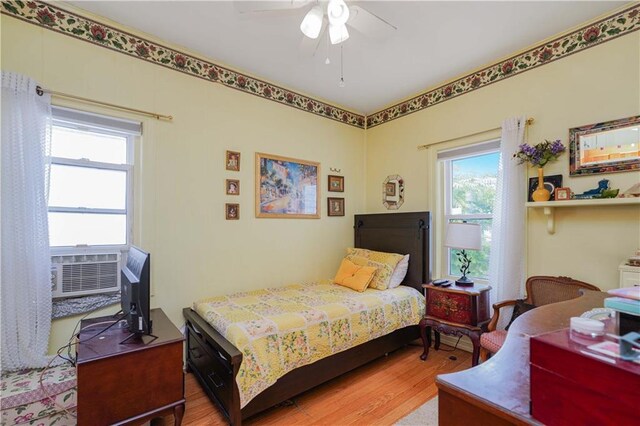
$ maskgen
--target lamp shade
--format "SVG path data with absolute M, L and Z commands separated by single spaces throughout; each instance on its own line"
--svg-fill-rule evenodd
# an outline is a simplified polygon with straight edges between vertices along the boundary
M 302 31 L 304 35 L 315 40 L 318 36 L 322 28 L 323 12 L 321 5 L 316 5 L 306 14 L 300 26 L 300 30 Z
M 329 28 L 329 32 L 331 44 L 338 44 L 345 41 L 349 38 L 349 34 L 347 29 L 345 25 L 338 25 L 330 24 Z
M 445 241 L 444 245 L 451 248 L 462 249 L 481 250 L 482 229 L 480 224 L 452 222 L 447 224 L 446 231 Z

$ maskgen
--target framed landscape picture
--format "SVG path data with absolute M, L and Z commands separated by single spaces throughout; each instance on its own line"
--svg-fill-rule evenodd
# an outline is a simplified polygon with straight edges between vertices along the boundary
M 256 217 L 261 218 L 320 218 L 319 202 L 320 198 L 320 163 L 261 153 L 256 153 L 256 180 L 255 199 Z

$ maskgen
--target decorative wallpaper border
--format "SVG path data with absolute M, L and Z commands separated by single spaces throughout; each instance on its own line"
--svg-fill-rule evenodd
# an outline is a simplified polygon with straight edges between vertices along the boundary
M 364 128 L 365 116 L 354 113 L 238 72 L 142 38 L 68 11 L 52 4 L 39 1 L 2 0 L 2 13 L 42 27 L 150 62 L 199 78 L 216 83 L 304 111 L 360 128 Z
M 363 129 L 370 128 L 427 108 L 549 63 L 640 29 L 640 3 L 608 17 L 475 72 L 464 76 L 449 83 L 367 116 L 357 114 L 241 73 L 145 39 L 41 1 L 2 0 L 1 13 L 75 38 L 190 75 L 323 117 Z
M 367 116 L 367 129 L 424 109 L 478 89 L 570 55 L 640 29 L 640 3 L 627 9 L 553 40 L 478 71 L 464 76 L 454 81 Z

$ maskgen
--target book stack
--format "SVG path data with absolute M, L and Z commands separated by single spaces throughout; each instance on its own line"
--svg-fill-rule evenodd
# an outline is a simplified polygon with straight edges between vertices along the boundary
M 605 307 L 621 312 L 633 315 L 640 316 L 640 287 L 636 286 L 635 287 L 621 288 L 610 290 L 607 292 L 613 296 L 605 299 Z
M 619 318 L 619 334 L 623 335 L 631 331 L 640 331 L 640 287 L 637 286 L 633 287 L 613 289 L 608 291 L 613 297 L 606 298 L 603 305 L 618 312 Z

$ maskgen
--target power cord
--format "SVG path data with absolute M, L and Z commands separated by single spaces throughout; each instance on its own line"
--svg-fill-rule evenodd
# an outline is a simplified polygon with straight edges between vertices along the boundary
M 457 348 L 462 336 L 459 336 L 457 341 L 453 348 L 454 349 L 439 349 L 440 351 L 447 352 L 454 352 Z
M 113 321 L 107 321 L 99 323 L 93 324 L 91 324 L 80 331 L 80 332 L 96 325 L 110 323 L 110 325 L 106 327 L 97 333 L 83 340 L 77 342 L 78 344 L 80 343 L 84 343 L 102 334 L 111 328 L 115 325 L 119 323 L 126 317 L 126 314 L 122 314 L 119 318 Z
M 71 349 L 74 345 L 88 341 L 105 332 L 125 318 L 126 315 L 123 314 L 115 320 L 111 321 L 107 321 L 91 324 L 78 331 L 78 328 L 82 320 L 84 320 L 91 313 L 88 313 L 79 319 L 74 328 L 71 336 L 67 344 L 62 346 L 56 352 L 56 357 L 59 357 L 68 362 L 73 366 L 76 366 L 75 357 L 71 353 Z M 109 326 L 104 328 L 104 329 L 86 339 L 81 341 L 73 342 L 73 339 L 80 335 L 79 333 L 89 328 L 102 324 L 109 324 Z M 61 355 L 62 351 L 66 348 L 67 352 L 67 357 Z M 114 317 L 120 313 L 121 311 L 114 315 Z

